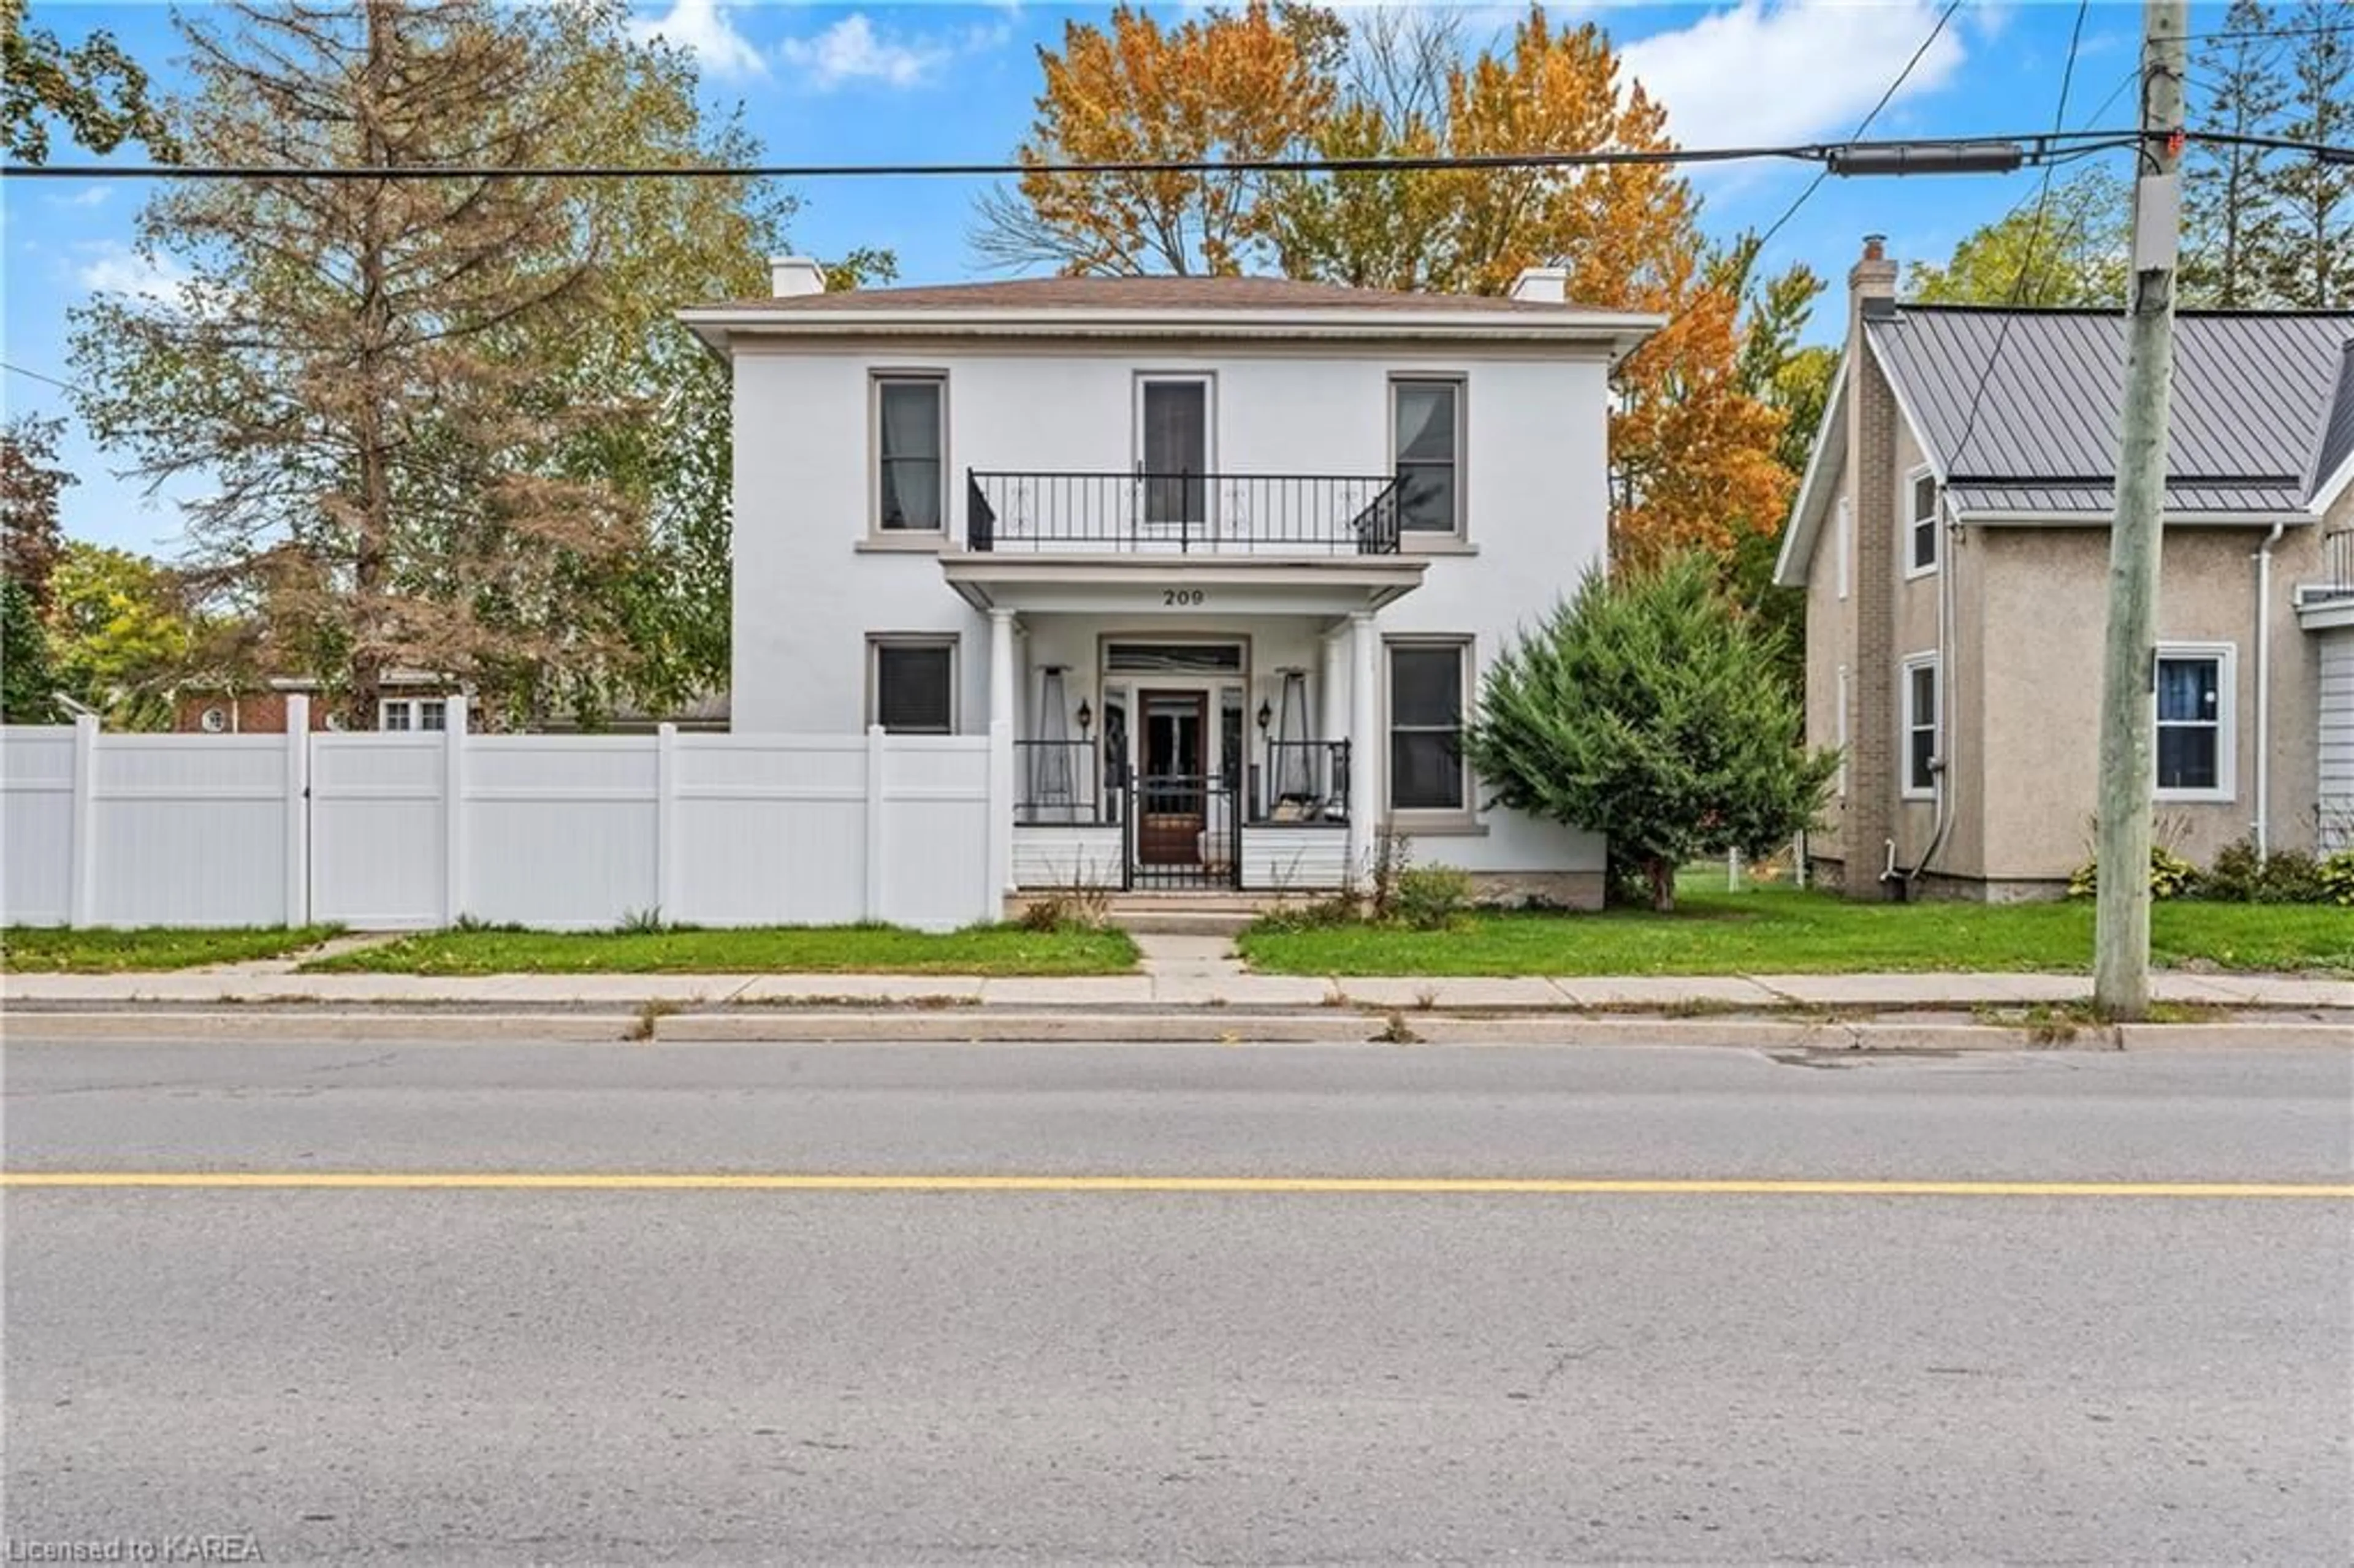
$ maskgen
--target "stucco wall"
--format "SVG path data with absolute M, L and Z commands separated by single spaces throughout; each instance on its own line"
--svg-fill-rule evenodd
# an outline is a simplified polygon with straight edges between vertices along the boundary
M 865 639 L 870 632 L 953 632 L 960 637 L 959 725 L 970 733 L 987 725 L 986 621 L 948 588 L 931 554 L 862 550 L 870 503 L 869 376 L 881 370 L 946 371 L 951 539 L 962 537 L 966 469 L 1124 472 L 1135 461 L 1133 380 L 1140 370 L 1213 374 L 1213 464 L 1227 472 L 1375 474 L 1391 469 L 1389 378 L 1405 373 L 1464 378 L 1466 534 L 1471 552 L 1437 555 L 1421 587 L 1379 613 L 1382 633 L 1469 635 L 1482 671 L 1518 628 L 1537 620 L 1605 549 L 1606 366 L 1600 352 L 1338 344 L 1259 349 L 1177 342 L 981 345 L 916 342 L 784 348 L 745 342 L 735 355 L 736 484 L 733 721 L 737 731 L 838 732 L 860 726 L 865 715 Z M 1599 867 L 1600 841 L 1494 812 L 1479 833 L 1420 839 L 1421 857 L 1494 872 Z M 1246 630 L 1232 620 L 1173 614 L 1123 631 Z M 1057 631 L 1041 630 L 1029 662 L 1039 662 Z M 1303 647 L 1297 662 L 1319 671 L 1321 662 Z M 1169 585 L 1182 584 L 1183 562 L 1172 560 Z
M 1998 879 L 2062 877 L 2087 858 L 2097 787 L 2097 719 L 2102 675 L 2108 540 L 2105 530 L 2020 527 L 1972 530 L 1985 566 L 1984 634 L 1991 657 L 1982 678 L 1983 810 L 1987 831 L 1986 859 L 1973 873 Z M 2250 832 L 2255 811 L 2255 629 L 2253 551 L 2264 535 L 2259 530 L 2170 528 L 2164 540 L 2158 627 L 2160 642 L 2216 642 L 2233 647 L 2234 799 L 2220 803 L 2160 801 L 2156 808 L 2167 839 L 2196 863 Z M 2271 844 L 2310 849 L 2315 833 L 2317 650 L 2290 609 L 2294 585 L 2318 571 L 2319 529 L 2293 527 L 2275 550 L 2273 586 L 2270 759 Z

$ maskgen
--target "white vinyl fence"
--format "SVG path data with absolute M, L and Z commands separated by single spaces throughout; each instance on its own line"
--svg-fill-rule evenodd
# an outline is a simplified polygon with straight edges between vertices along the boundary
M 0 919 L 12 924 L 211 926 L 337 923 L 362 929 L 435 927 L 466 916 L 546 928 L 599 928 L 650 911 L 672 922 L 721 926 L 885 922 L 940 930 L 998 916 L 1012 872 L 1012 751 L 1009 736 L 679 735 L 636 736 L 470 736 L 460 701 L 450 703 L 447 733 L 312 734 L 297 697 L 284 736 L 105 735 L 89 719 L 75 726 L 0 728 Z

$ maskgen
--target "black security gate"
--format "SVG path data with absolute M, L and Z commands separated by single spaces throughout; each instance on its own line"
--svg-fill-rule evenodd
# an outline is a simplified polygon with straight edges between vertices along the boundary
M 1155 774 L 1132 778 L 1127 789 L 1124 886 L 1136 890 L 1212 890 L 1239 887 L 1242 812 L 1239 789 L 1234 779 L 1193 774 Z

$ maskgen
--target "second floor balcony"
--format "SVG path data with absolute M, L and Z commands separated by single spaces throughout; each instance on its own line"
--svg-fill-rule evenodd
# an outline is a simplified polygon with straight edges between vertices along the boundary
M 967 475 L 966 547 L 975 553 L 1105 553 L 1256 556 L 1396 555 L 1400 546 L 1403 478 L 1399 475 L 1264 474 L 1172 471 L 1016 471 L 970 470 Z

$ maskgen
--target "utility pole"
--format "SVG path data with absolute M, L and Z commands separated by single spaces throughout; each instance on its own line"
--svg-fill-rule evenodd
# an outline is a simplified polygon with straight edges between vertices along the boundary
M 2134 193 L 2133 272 L 2126 323 L 2128 353 L 2116 475 L 2116 511 L 2112 531 L 2100 729 L 2094 995 L 2096 1005 L 2119 1019 L 2141 1019 L 2147 1009 L 2157 610 L 2173 359 L 2174 273 L 2179 247 L 2184 77 L 2187 70 L 2187 0 L 2146 0 L 2141 74 L 2143 117 Z

